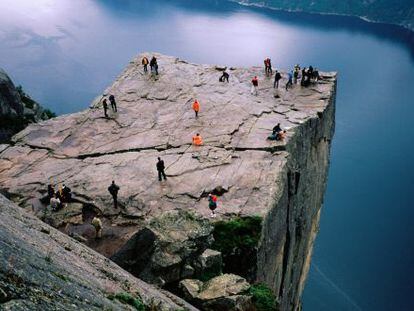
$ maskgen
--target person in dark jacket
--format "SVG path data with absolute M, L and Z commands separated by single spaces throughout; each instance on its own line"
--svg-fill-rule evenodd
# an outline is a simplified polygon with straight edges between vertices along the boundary
M 159 157 L 158 156 L 158 161 L 156 165 L 156 166 L 158 173 L 158 177 L 159 181 L 162 181 L 162 176 L 166 181 L 166 175 L 164 171 L 165 169 L 165 165 L 163 160 Z
M 274 88 L 278 88 L 279 84 L 279 81 L 282 77 L 280 73 L 280 71 L 279 73 L 276 69 L 275 73 Z
M 221 77 L 219 79 L 220 82 L 225 82 L 225 81 L 229 82 L 229 74 L 225 71 L 223 71 L 223 73 Z
M 114 112 L 117 112 L 117 107 L 114 95 L 111 94 L 109 97 L 109 102 L 110 100 L 111 107 Z
M 273 128 L 272 133 L 273 135 L 277 135 L 281 130 L 282 132 L 282 129 L 280 125 L 280 123 L 279 123 Z
M 150 62 L 150 64 L 151 72 L 155 72 L 156 75 L 158 75 L 158 67 L 157 60 L 155 56 L 153 56 Z
M 108 116 L 107 112 L 108 108 L 107 99 L 105 99 L 103 100 L 103 104 L 104 114 L 105 118 L 108 118 Z
M 71 202 L 72 192 L 71 194 L 71 189 L 64 184 L 62 186 L 62 202 L 68 203 Z
M 113 180 L 111 184 L 108 188 L 108 190 L 112 197 L 114 202 L 114 208 L 117 209 L 118 205 L 117 199 L 118 193 L 120 189 L 120 187 L 118 185 L 117 186 Z

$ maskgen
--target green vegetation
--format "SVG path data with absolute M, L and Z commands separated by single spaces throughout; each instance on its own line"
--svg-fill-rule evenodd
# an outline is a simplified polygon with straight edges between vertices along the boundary
M 262 217 L 253 216 L 251 217 L 240 217 L 232 219 L 228 221 L 220 221 L 215 223 L 213 235 L 215 240 L 212 246 L 212 248 L 221 252 L 223 257 L 223 273 L 233 273 L 246 278 L 249 280 L 253 277 L 256 267 L 256 258 L 257 246 L 260 238 Z
M 50 110 L 46 108 L 43 112 L 45 116 L 49 119 L 57 117 L 56 116 L 56 114 Z
M 141 311 L 145 311 L 148 309 L 147 308 L 144 304 L 140 298 L 136 298 L 134 297 L 129 293 L 125 292 L 121 292 L 114 295 L 110 295 L 109 294 L 108 299 L 114 300 L 115 299 L 125 304 L 127 304 L 134 307 L 136 310 Z
M 252 300 L 256 307 L 257 311 L 271 311 L 278 310 L 276 299 L 270 288 L 263 284 L 253 284 L 249 290 L 249 294 L 252 296 Z
M 262 218 L 258 216 L 252 216 L 254 217 L 237 218 L 227 221 L 220 221 L 215 224 L 214 233 L 214 240 L 213 248 L 225 254 L 233 253 L 239 249 L 250 249 L 256 247 L 260 236 Z

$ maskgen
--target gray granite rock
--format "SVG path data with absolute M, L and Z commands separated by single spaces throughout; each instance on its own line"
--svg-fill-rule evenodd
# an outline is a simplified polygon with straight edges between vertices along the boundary
M 214 66 L 191 64 L 174 57 L 155 54 L 158 58 L 160 75 L 156 81 L 143 72 L 139 56 L 132 61 L 112 85 L 105 90 L 104 94 L 115 94 L 119 112 L 110 114 L 108 119 L 104 118 L 100 99 L 95 100 L 91 109 L 29 126 L 13 138 L 14 145 L 0 151 L 0 189 L 23 207 L 31 209 L 45 193 L 48 182 L 67 184 L 71 187 L 75 201 L 94 208 L 104 217 L 104 238 L 99 242 L 88 241 L 88 245 L 108 256 L 112 256 L 137 232 L 146 227 L 152 219 L 172 210 L 190 211 L 213 222 L 255 216 L 263 218 L 260 234 L 246 277 L 251 281 L 265 282 L 277 294 L 283 310 L 289 310 L 298 306 L 309 266 L 313 241 L 317 232 L 329 161 L 329 151 L 334 125 L 336 73 L 322 73 L 323 79 L 307 88 L 296 86 L 288 91 L 278 89 L 279 98 L 275 98 L 272 86 L 273 80 L 264 76 L 262 68 L 231 68 L 229 83 L 219 83 L 220 71 Z M 211 218 L 206 194 L 221 187 L 216 218 Z M 113 209 L 112 199 L 107 190 L 112 179 L 121 186 L 119 198 L 121 208 Z M 285 141 L 271 141 L 266 139 L 278 122 L 288 131 Z M 165 160 L 167 180 L 159 183 L 155 166 L 158 156 Z M 87 226 L 71 224 L 61 230 L 68 233 L 75 231 L 87 237 Z M 250 80 L 255 75 L 259 76 L 259 95 L 250 95 Z M 201 107 L 199 118 L 195 119 L 191 104 L 195 97 L 199 100 Z M 192 136 L 198 132 L 203 138 L 204 146 L 191 146 Z M 225 272 L 233 272 L 231 267 L 225 265 Z M 172 262 L 176 257 L 166 258 Z

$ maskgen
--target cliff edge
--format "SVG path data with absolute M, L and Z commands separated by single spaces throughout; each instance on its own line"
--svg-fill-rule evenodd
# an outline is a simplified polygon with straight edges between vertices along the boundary
M 159 243 L 152 248 L 154 253 L 145 254 L 155 266 L 132 267 L 121 259 L 117 263 L 141 277 L 157 275 L 157 285 L 172 289 L 182 278 L 197 278 L 195 258 L 210 248 L 221 253 L 224 273 L 234 273 L 242 276 L 252 283 L 264 283 L 273 290 L 281 310 L 298 309 L 310 261 L 313 242 L 317 231 L 329 164 L 329 150 L 334 128 L 336 73 L 321 72 L 321 80 L 306 88 L 296 85 L 287 91 L 282 86 L 275 92 L 272 78 L 265 77 L 262 67 L 228 69 L 230 82 L 218 82 L 223 67 L 192 64 L 174 57 L 157 54 L 160 74 L 155 77 L 143 72 L 140 54 L 103 94 L 113 94 L 117 100 L 118 112 L 109 112 L 109 118 L 105 118 L 100 97 L 92 104 L 91 109 L 30 126 L 13 137 L 13 145 L 2 145 L 0 149 L 0 189 L 11 199 L 66 233 L 84 236 L 86 244 L 108 257 L 116 257 L 125 245 L 141 245 L 129 241 L 154 221 L 175 228 L 172 222 L 179 223 L 176 219 L 166 223 L 162 217 L 172 211 L 188 211 L 212 224 L 212 239 L 207 239 L 193 256 L 194 246 L 180 252 L 171 247 L 164 249 L 165 268 L 174 272 L 174 277 L 157 274 L 155 267 Z M 72 189 L 74 202 L 65 212 L 51 215 L 41 201 L 49 182 L 66 184 Z M 103 238 L 99 241 L 94 240 L 90 219 L 90 213 L 101 216 L 104 222 Z M 284 141 L 271 141 L 266 139 L 278 122 L 288 132 Z M 107 189 L 113 179 L 120 187 L 119 208 L 115 209 Z M 218 195 L 218 216 L 211 219 L 206 196 L 212 192 Z M 167 180 L 159 183 L 155 166 L 158 157 L 162 157 L 166 165 Z M 258 97 L 250 94 L 251 80 L 256 74 L 259 78 Z M 204 146 L 193 146 L 191 138 L 199 132 L 204 140 Z M 196 97 L 201 107 L 198 119 L 190 107 Z M 156 237 L 162 241 L 171 242 L 172 233 L 168 238 Z M 238 241 L 228 240 L 231 236 L 241 237 Z M 134 254 L 144 254 L 139 248 Z

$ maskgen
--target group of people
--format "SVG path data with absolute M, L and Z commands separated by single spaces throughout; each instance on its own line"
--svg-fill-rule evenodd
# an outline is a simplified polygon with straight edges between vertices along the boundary
M 151 74 L 158 75 L 158 65 L 157 60 L 155 56 L 152 57 L 150 61 L 149 61 L 147 57 L 144 56 L 142 59 L 141 63 L 142 63 L 144 70 L 145 73 L 149 72 L 148 71 L 148 65 L 150 65 Z
M 269 140 L 276 140 L 281 141 L 285 139 L 287 132 L 287 131 L 282 129 L 280 123 L 277 124 L 277 125 L 273 127 L 272 134 L 269 136 L 268 137 Z
M 111 106 L 112 111 L 115 113 L 117 112 L 117 105 L 115 100 L 115 96 L 111 94 L 108 98 Z M 104 98 L 102 102 L 104 111 L 104 114 L 105 118 L 108 118 L 108 112 L 107 114 L 108 108 L 108 103 L 106 98 Z
M 65 206 L 66 203 L 70 203 L 72 199 L 72 196 L 71 189 L 64 184 L 62 186 L 58 185 L 58 190 L 55 191 L 55 189 L 52 184 L 49 184 L 47 188 L 47 200 L 49 203 L 51 207 L 52 211 L 57 211 L 61 209 Z
M 318 81 L 320 73 L 311 66 L 301 69 L 299 65 L 295 65 L 294 70 L 288 73 L 288 79 L 285 86 L 286 90 L 301 79 L 300 85 L 307 86 L 313 81 Z M 152 57 L 150 62 L 144 55 L 141 62 L 145 73 L 148 72 L 148 65 L 150 65 L 151 73 L 158 76 L 158 64 L 155 56 Z M 270 140 L 284 140 L 286 136 L 286 130 L 281 129 L 280 122 L 273 129 L 271 135 L 267 138 Z M 165 171 L 165 163 L 159 156 L 156 165 L 159 181 L 166 180 L 167 178 Z M 115 210 L 118 206 L 117 198 L 120 188 L 113 180 L 108 189 L 113 199 Z M 208 199 L 211 212 L 211 217 L 215 217 L 215 211 L 217 207 L 217 195 L 209 194 Z M 266 58 L 264 61 L 266 76 L 272 76 L 273 72 L 270 58 Z M 251 80 L 252 86 L 251 93 L 257 96 L 259 83 L 257 75 Z M 97 231 L 97 237 L 101 235 L 102 227 L 102 223 L 96 216 L 92 222 Z M 192 137 L 192 145 L 199 146 L 203 145 L 203 140 L 200 134 L 198 133 Z M 195 118 L 198 118 L 200 110 L 200 104 L 196 98 L 192 104 L 192 108 L 195 114 Z M 281 73 L 277 70 L 275 70 L 274 84 L 273 88 L 279 88 L 279 82 L 282 78 Z M 229 75 L 224 69 L 219 79 L 220 82 L 229 82 Z M 108 99 L 114 112 L 117 112 L 115 97 L 111 94 Z M 105 98 L 103 102 L 105 117 L 107 117 L 108 104 Z

